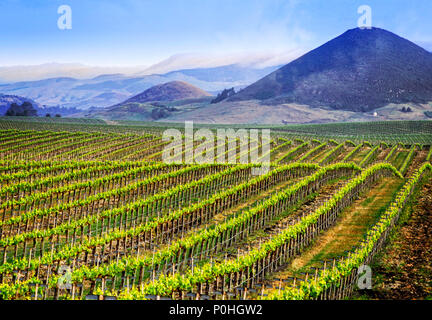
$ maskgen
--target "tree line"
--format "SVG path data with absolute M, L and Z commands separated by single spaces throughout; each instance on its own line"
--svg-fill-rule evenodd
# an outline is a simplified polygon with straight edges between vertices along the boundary
M 25 101 L 20 105 L 16 103 L 12 103 L 9 107 L 5 114 L 5 116 L 23 116 L 36 117 L 38 116 L 37 111 L 33 106 L 31 102 Z M 47 113 L 46 112 L 45 117 L 51 117 L 51 113 Z M 55 114 L 55 117 L 61 117 L 61 115 L 59 114 Z

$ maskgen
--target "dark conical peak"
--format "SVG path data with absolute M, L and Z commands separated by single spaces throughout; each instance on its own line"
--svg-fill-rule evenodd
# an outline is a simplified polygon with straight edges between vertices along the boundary
M 390 31 L 380 28 L 375 27 L 367 28 L 360 28 L 356 27 L 358 28 L 349 29 L 345 32 L 340 35 L 339 37 L 351 37 L 355 38 L 370 37 L 396 37 L 402 39 L 404 39 L 403 38 Z
M 376 28 L 366 29 L 354 28 L 340 35 L 251 85 L 230 98 L 231 101 L 256 99 L 261 100 L 276 99 L 280 102 L 292 102 L 355 111 L 369 111 L 390 103 L 421 102 L 432 101 L 432 54 L 415 44 L 386 30 Z
M 401 41 L 415 45 L 415 44 L 405 38 L 401 37 L 396 34 L 384 29 L 373 27 L 369 29 L 365 28 L 356 28 L 347 30 L 346 32 L 339 36 L 340 38 L 353 39 L 358 42 L 364 40 L 381 39 L 385 39 L 389 41 Z
M 340 54 L 340 51 L 353 51 L 347 55 L 353 55 L 358 56 L 363 55 L 364 57 L 371 54 L 376 55 L 384 55 L 396 50 L 402 50 L 400 54 L 408 56 L 415 54 L 430 54 L 430 53 L 412 42 L 384 29 L 372 27 L 371 29 L 359 28 L 349 29 L 344 33 L 307 54 L 311 54 L 316 53 L 320 55 L 324 54 L 330 56 L 336 51 Z
M 362 28 L 356 27 L 358 28 L 349 29 L 341 35 L 348 35 L 353 34 L 357 35 L 364 34 L 386 34 L 395 35 L 395 34 L 391 32 L 384 29 L 375 27 L 367 28 Z
M 383 39 L 394 39 L 396 38 L 403 39 L 398 36 L 390 32 L 383 29 L 373 27 L 369 29 L 365 28 L 356 28 L 347 30 L 347 31 L 334 39 L 332 41 L 338 40 L 349 41 L 359 44 L 363 41 L 372 41 L 378 39 L 378 38 Z

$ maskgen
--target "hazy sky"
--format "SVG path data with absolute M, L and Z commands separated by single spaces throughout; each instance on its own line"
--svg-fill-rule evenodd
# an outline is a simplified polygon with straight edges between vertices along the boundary
M 361 5 L 371 5 L 373 12 L 373 25 L 389 30 L 418 43 L 432 51 L 432 0 L 426 0 L 257 0 L 39 0 L 0 0 L 0 66 L 4 66 L 53 62 L 74 62 L 104 66 L 116 66 L 151 65 L 176 54 L 213 55 L 224 58 L 272 54 L 278 55 L 311 49 L 356 26 L 358 17 L 357 8 Z M 60 30 L 57 26 L 58 15 L 57 10 L 60 5 L 69 5 L 72 9 L 72 30 Z

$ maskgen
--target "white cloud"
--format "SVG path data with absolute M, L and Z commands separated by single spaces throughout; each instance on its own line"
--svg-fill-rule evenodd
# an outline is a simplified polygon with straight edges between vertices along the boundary
M 224 65 L 235 64 L 259 68 L 286 64 L 310 50 L 310 44 L 314 42 L 315 36 L 300 24 L 306 13 L 295 10 L 299 0 L 274 0 L 279 4 L 269 6 L 264 1 L 253 2 L 256 7 L 253 11 L 255 15 L 249 19 L 245 25 L 237 29 L 235 33 L 219 31 L 209 36 L 207 40 L 213 44 L 206 43 L 207 47 L 211 47 L 213 53 L 205 52 L 186 53 L 174 55 L 146 69 L 143 73 L 163 73 L 180 69 L 216 67 Z M 281 12 L 277 17 L 270 20 L 266 17 L 268 10 L 273 10 L 277 7 Z
M 112 74 L 119 73 L 128 76 L 137 76 L 153 74 L 161 74 L 181 69 L 204 68 L 208 68 L 236 64 L 244 67 L 261 68 L 286 64 L 297 58 L 307 51 L 301 48 L 297 48 L 290 50 L 282 51 L 274 50 L 249 53 L 241 52 L 222 54 L 208 53 L 190 53 L 174 55 L 149 67 L 137 66 L 126 67 L 92 66 L 76 63 L 49 63 L 37 65 L 8 66 L 0 67 L 0 82 L 5 83 L 24 81 L 31 81 L 50 78 L 61 77 L 70 77 L 78 79 L 89 79 L 104 74 Z
M 281 52 L 275 51 L 264 52 L 246 53 L 214 54 L 193 53 L 185 54 L 180 54 L 172 56 L 142 71 L 138 74 L 160 74 L 181 69 L 204 68 L 208 68 L 234 64 L 246 67 L 258 68 L 262 68 L 284 64 L 288 63 L 302 55 L 305 51 L 301 49 L 296 49 L 294 50 Z
M 103 74 L 112 74 L 116 73 L 129 74 L 135 73 L 139 70 L 145 69 L 142 67 L 105 67 L 89 66 L 77 63 L 47 63 L 45 64 L 36 65 L 8 66 L 0 67 L 0 81 L 5 83 L 10 82 L 29 81 L 59 77 L 70 77 L 80 79 L 88 79 Z

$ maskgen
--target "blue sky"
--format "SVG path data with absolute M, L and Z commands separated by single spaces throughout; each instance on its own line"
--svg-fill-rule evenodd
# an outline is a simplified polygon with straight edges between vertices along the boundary
M 104 66 L 128 66 L 139 65 L 148 66 L 177 54 L 216 55 L 221 57 L 234 55 L 238 57 L 269 53 L 273 54 L 312 49 L 351 28 L 357 27 L 357 8 L 364 4 L 372 6 L 373 25 L 389 30 L 418 43 L 432 51 L 432 1 L 428 0 L 290 0 L 64 0 L 0 0 L 0 66 L 35 64 L 54 62 L 73 62 Z M 59 30 L 57 26 L 57 7 L 65 4 L 72 8 L 72 30 Z

